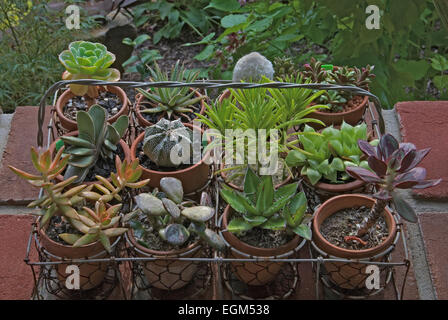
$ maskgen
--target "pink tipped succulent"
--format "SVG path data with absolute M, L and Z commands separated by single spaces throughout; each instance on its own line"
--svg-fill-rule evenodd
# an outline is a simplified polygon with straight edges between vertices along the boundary
M 359 167 L 347 167 L 346 171 L 352 177 L 363 181 L 367 183 L 373 183 L 379 187 L 378 192 L 372 196 L 378 200 L 358 231 L 358 237 L 364 236 L 375 223 L 382 213 L 386 205 L 386 202 L 392 200 L 395 206 L 397 213 L 406 220 L 412 222 L 417 222 L 417 217 L 413 209 L 396 191 L 396 189 L 422 189 L 435 186 L 441 182 L 441 179 L 431 180 L 425 180 L 426 176 L 426 168 L 416 167 L 426 156 L 429 152 L 430 148 L 418 150 L 414 144 L 410 143 L 399 143 L 391 134 L 386 134 L 381 139 L 378 146 L 374 147 L 366 141 L 359 140 L 358 144 L 361 150 L 368 158 L 368 163 L 372 171 Z

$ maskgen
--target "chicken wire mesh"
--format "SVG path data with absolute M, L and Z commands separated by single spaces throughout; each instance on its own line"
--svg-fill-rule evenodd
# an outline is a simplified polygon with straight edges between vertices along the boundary
M 361 284 L 365 278 L 364 268 L 358 266 L 368 263 L 330 257 L 310 245 L 311 258 L 299 258 L 298 252 L 309 246 L 303 241 L 290 253 L 277 257 L 256 257 L 245 254 L 228 245 L 226 253 L 218 253 L 200 246 L 190 252 L 191 256 L 181 255 L 162 258 L 155 255 L 148 254 L 135 246 L 126 234 L 117 246 L 116 254 L 112 257 L 77 259 L 75 264 L 93 267 L 84 280 L 88 289 L 79 291 L 67 289 L 61 280 L 65 275 L 58 271 L 62 261 L 54 261 L 42 247 L 38 248 L 39 260 L 35 262 L 30 259 L 31 242 L 38 244 L 38 237 L 34 227 L 29 240 L 25 261 L 33 270 L 36 297 L 44 284 L 47 292 L 61 299 L 107 299 L 114 290 L 121 291 L 123 299 L 178 299 L 204 297 L 212 299 L 221 299 L 230 293 L 230 299 L 288 299 L 293 298 L 301 283 L 298 265 L 304 263 L 312 265 L 317 299 L 322 298 L 320 284 L 342 297 L 358 299 L 368 297 L 379 292 L 362 289 Z M 63 87 L 71 83 L 90 85 L 112 85 L 124 88 L 187 87 L 204 90 L 213 89 L 241 88 L 246 89 L 261 87 L 278 88 L 302 88 L 329 90 L 343 90 L 371 97 L 374 106 L 369 105 L 364 118 L 379 137 L 384 133 L 384 122 L 381 115 L 381 106 L 378 99 L 371 93 L 359 88 L 317 84 L 296 84 L 275 82 L 262 84 L 244 83 L 234 83 L 226 81 L 197 81 L 193 83 L 169 82 L 127 82 L 123 81 L 111 83 L 94 80 L 59 81 L 47 91 L 41 101 L 38 117 L 38 145 L 43 146 L 43 128 L 47 98 L 53 95 L 55 102 Z M 396 242 L 381 259 L 367 262 L 380 266 L 380 273 L 384 275 L 380 290 L 392 283 L 398 299 L 402 299 L 409 263 L 405 238 L 402 236 L 405 256 L 404 262 L 390 262 L 390 255 L 395 248 Z M 66 132 L 61 126 L 53 107 L 48 128 L 47 146 Z M 209 191 L 212 196 L 217 213 L 222 205 L 222 201 L 219 196 L 219 184 L 224 182 L 211 174 L 211 178 L 203 189 Z M 141 130 L 132 113 L 129 129 L 124 139 L 130 144 Z M 343 277 L 344 281 L 338 284 L 334 281 L 335 275 L 341 274 L 343 267 L 353 266 L 358 280 L 354 283 L 355 276 Z M 394 279 L 394 268 L 401 266 L 407 267 L 401 290 L 397 289 Z M 103 281 L 99 284 L 92 278 L 95 273 L 104 273 Z M 245 273 L 252 276 L 252 280 L 242 282 L 240 276 Z M 216 231 L 220 231 L 218 227 L 218 214 L 213 224 Z M 124 279 L 128 271 L 131 279 Z M 222 292 L 222 283 L 228 293 Z M 331 268 L 331 264 L 336 264 L 337 268 Z M 262 278 L 267 275 L 267 280 Z M 132 112 L 135 106 L 131 106 Z

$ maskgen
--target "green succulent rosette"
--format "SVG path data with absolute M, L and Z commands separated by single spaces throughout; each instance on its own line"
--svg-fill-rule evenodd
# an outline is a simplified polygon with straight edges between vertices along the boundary
M 114 62 L 116 58 L 114 54 L 108 51 L 106 47 L 102 44 L 85 41 L 75 41 L 70 44 L 68 49 L 60 53 L 59 58 L 60 61 L 66 70 L 63 75 L 63 80 L 94 79 L 108 81 L 118 81 L 120 78 L 120 73 L 117 69 L 109 68 Z M 87 94 L 91 95 L 92 91 L 91 86 L 72 84 L 70 86 L 71 91 L 76 95 L 81 96 Z

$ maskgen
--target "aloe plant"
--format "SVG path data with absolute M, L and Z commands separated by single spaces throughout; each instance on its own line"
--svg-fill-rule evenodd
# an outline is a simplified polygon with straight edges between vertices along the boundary
M 321 133 L 317 133 L 314 129 L 306 125 L 303 131 L 309 134 L 299 136 L 302 149 L 290 151 L 286 159 L 287 165 L 291 167 L 301 167 L 301 175 L 307 176 L 313 186 L 324 178 L 334 184 L 340 183 L 344 183 L 351 177 L 345 172 L 347 167 L 362 167 L 369 170 L 369 163 L 363 158 L 363 154 L 357 143 L 359 139 L 367 140 L 367 125 L 364 123 L 356 126 L 352 126 L 344 122 L 340 129 L 333 128 L 333 126 L 325 128 Z M 378 140 L 373 140 L 371 144 L 377 144 Z
M 103 44 L 84 41 L 75 41 L 70 44 L 68 50 L 64 50 L 59 56 L 60 61 L 66 69 L 63 75 L 63 80 L 95 79 L 109 81 L 118 81 L 120 78 L 120 73 L 117 69 L 109 68 L 114 62 L 116 58 L 114 54 L 107 51 L 107 48 Z M 86 94 L 93 98 L 97 96 L 98 92 L 95 86 L 89 86 L 73 84 L 70 84 L 70 89 L 75 95 L 82 96 Z
M 83 182 L 91 167 L 93 167 L 100 157 L 113 159 L 114 151 L 117 151 L 117 145 L 125 133 L 128 128 L 129 120 L 127 116 L 121 116 L 117 121 L 112 124 L 107 124 L 107 111 L 99 105 L 93 105 L 87 112 L 83 111 L 78 111 L 77 116 L 78 136 L 62 136 L 61 139 L 68 146 L 65 153 L 70 155 L 69 164 L 65 173 L 64 178 L 66 179 L 76 175 L 78 177 L 74 183 L 78 183 Z
M 191 91 L 188 87 L 175 87 L 173 88 L 152 88 L 150 92 L 139 88 L 136 90 L 143 95 L 146 99 L 155 104 L 155 107 L 142 109 L 141 112 L 150 114 L 155 113 L 162 113 L 162 116 L 167 116 L 170 120 L 173 115 L 180 116 L 181 113 L 191 113 L 195 110 L 191 107 L 205 98 L 205 96 L 195 97 L 195 91 Z M 179 64 L 178 60 L 171 70 L 170 75 L 161 71 L 160 67 L 155 62 L 155 69 L 150 68 L 151 81 L 156 82 L 166 81 L 179 82 L 185 81 L 189 83 L 195 81 L 198 77 L 199 73 L 197 71 L 196 73 L 186 70 L 184 66 Z
M 426 176 L 426 169 L 417 166 L 426 156 L 429 153 L 430 149 L 417 150 L 414 144 L 410 143 L 399 143 L 391 134 L 385 134 L 381 139 L 377 147 L 373 146 L 365 140 L 358 140 L 359 149 L 368 157 L 368 161 L 371 171 L 360 167 L 348 167 L 346 170 L 349 175 L 355 178 L 378 186 L 378 192 L 373 195 L 377 201 L 363 222 L 359 227 L 355 237 L 360 238 L 364 236 L 375 224 L 383 212 L 385 207 L 389 201 L 393 202 L 396 210 L 399 215 L 406 220 L 412 222 L 417 222 L 417 216 L 414 210 L 398 193 L 396 189 L 424 189 L 438 185 L 442 179 L 432 180 L 425 180 Z M 352 235 L 349 239 L 353 239 Z
M 181 181 L 175 178 L 165 177 L 160 180 L 160 185 L 161 193 L 156 189 L 151 193 L 140 193 L 135 198 L 137 210 L 129 214 L 126 219 L 134 230 L 140 233 L 151 232 L 156 232 L 160 238 L 172 245 L 177 246 L 181 246 L 189 240 L 192 233 L 196 234 L 205 241 L 212 247 L 218 250 L 224 250 L 225 244 L 220 236 L 206 226 L 206 222 L 210 220 L 215 214 L 214 209 L 203 203 L 196 205 L 190 201 L 184 201 L 184 193 Z M 143 226 L 135 217 L 137 211 L 139 211 L 145 215 L 151 226 L 152 230 L 145 229 Z M 140 240 L 142 244 L 149 247 L 149 245 Z
M 311 231 L 306 222 L 305 215 L 307 208 L 307 199 L 303 192 L 297 193 L 298 183 L 289 184 L 276 190 L 274 188 L 272 176 L 264 176 L 260 178 L 248 167 L 244 181 L 244 192 L 239 192 L 229 188 L 225 187 L 220 191 L 222 197 L 232 208 L 238 214 L 229 223 L 227 227 L 228 231 L 233 233 L 240 234 L 248 231 L 256 227 L 271 230 L 283 230 L 286 232 L 294 233 L 306 239 L 311 240 Z

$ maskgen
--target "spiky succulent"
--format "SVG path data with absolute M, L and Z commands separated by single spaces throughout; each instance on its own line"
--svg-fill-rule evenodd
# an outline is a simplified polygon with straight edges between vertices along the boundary
M 65 179 L 76 175 L 78 177 L 75 183 L 83 182 L 91 167 L 93 167 L 100 157 L 113 159 L 114 151 L 117 151 L 117 145 L 128 128 L 129 120 L 127 116 L 121 116 L 117 121 L 112 124 L 107 124 L 107 111 L 99 105 L 93 105 L 87 112 L 83 111 L 78 111 L 77 116 L 78 136 L 62 136 L 61 138 L 65 144 L 69 146 L 65 152 L 70 155 L 69 164 L 65 173 Z
M 173 115 L 179 115 L 182 113 L 190 113 L 194 111 L 192 106 L 205 98 L 205 96 L 195 96 L 196 91 L 192 91 L 187 87 L 176 87 L 172 88 L 151 88 L 150 92 L 139 88 L 137 91 L 143 95 L 153 106 L 141 110 L 142 113 L 162 113 L 163 117 L 165 114 L 170 120 Z M 199 74 L 198 72 L 192 72 L 185 69 L 184 65 L 180 65 L 178 60 L 169 75 L 161 70 L 157 63 L 155 63 L 155 69 L 150 68 L 151 81 L 156 82 L 166 81 L 179 82 L 185 81 L 189 83 L 194 81 L 198 78 Z M 143 104 L 147 103 L 144 100 Z
M 340 130 L 332 127 L 325 128 L 320 134 L 316 133 L 314 129 L 306 125 L 303 131 L 309 134 L 298 136 L 302 149 L 290 151 L 286 159 L 286 163 L 291 167 L 301 167 L 301 176 L 306 176 L 313 186 L 324 178 L 333 184 L 344 183 L 350 178 L 345 171 L 346 167 L 357 166 L 369 169 L 368 163 L 362 156 L 362 152 L 357 144 L 358 140 L 367 140 L 367 125 L 364 123 L 354 127 L 344 122 L 343 123 Z M 370 142 L 375 145 L 378 140 Z
M 95 79 L 109 81 L 118 81 L 120 78 L 120 73 L 117 69 L 109 68 L 115 61 L 115 55 L 107 50 L 106 46 L 102 44 L 85 41 L 75 41 L 70 44 L 68 50 L 64 50 L 59 56 L 60 61 L 66 69 L 63 75 L 63 80 Z M 71 84 L 70 89 L 75 95 L 82 96 L 86 94 L 93 98 L 99 95 L 95 86 L 90 86 Z
M 288 232 L 292 232 L 309 240 L 311 239 L 311 231 L 309 227 L 306 223 L 305 215 L 307 208 L 307 201 L 304 192 L 297 193 L 298 183 L 290 184 L 275 190 L 273 183 L 272 176 L 264 176 L 260 178 L 248 167 L 244 181 L 244 192 L 241 193 L 229 188 L 224 187 L 220 192 L 221 196 L 236 212 L 237 216 L 232 219 L 228 225 L 227 230 L 233 233 L 239 233 L 246 232 L 256 227 L 271 230 L 285 230 Z
M 305 75 L 305 79 L 311 79 L 313 83 L 322 83 L 326 81 L 328 73 L 327 70 L 323 69 L 322 66 L 322 62 L 312 57 L 309 64 L 305 64 L 304 66 L 305 70 L 303 72 L 304 77 Z
M 371 72 L 374 70 L 374 66 L 367 65 L 367 66 L 360 69 L 356 67 L 354 68 L 355 74 L 355 81 L 352 83 L 356 86 L 365 90 L 368 90 L 371 83 L 373 79 L 375 79 L 376 75 Z
M 287 78 L 295 78 L 298 76 L 299 72 L 297 66 L 294 62 L 291 57 L 276 57 L 273 63 L 275 72 L 275 76 L 284 81 L 288 83 Z
M 172 121 L 161 119 L 158 123 L 146 128 L 143 143 L 143 150 L 146 156 L 159 167 L 169 167 L 173 168 L 177 167 L 185 160 L 190 161 L 190 156 L 188 159 L 184 159 L 185 155 L 192 155 L 192 148 L 193 135 L 192 130 L 184 126 L 180 120 L 180 119 Z
M 42 153 L 38 153 L 33 147 L 31 150 L 31 157 L 33 165 L 39 173 L 39 175 L 30 174 L 23 171 L 12 166 L 8 167 L 17 175 L 26 180 L 35 187 L 43 188 L 45 195 L 29 204 L 28 207 L 32 208 L 37 207 L 41 208 L 43 216 L 39 223 L 41 227 L 45 226 L 52 216 L 56 214 L 70 218 L 77 219 L 78 215 L 73 206 L 82 202 L 84 200 L 79 194 L 88 189 L 85 185 L 81 185 L 67 189 L 76 179 L 76 175 L 57 184 L 53 182 L 54 178 L 66 168 L 68 161 L 68 156 L 63 156 L 64 147 L 62 147 L 52 160 L 50 150 L 47 150 Z
M 184 201 L 184 193 L 181 181 L 175 178 L 167 177 L 163 177 L 160 182 L 161 194 L 157 189 L 152 193 L 141 193 L 135 197 L 136 206 L 146 217 L 150 224 L 152 230 L 148 230 L 144 228 L 140 221 L 135 219 L 135 213 L 131 213 L 126 219 L 130 222 L 132 228 L 139 234 L 154 231 L 164 240 L 172 245 L 181 246 L 189 240 L 191 233 L 196 234 L 214 248 L 222 251 L 225 247 L 223 240 L 213 231 L 206 226 L 206 222 L 210 220 L 214 215 L 214 209 L 206 204 L 204 200 L 199 207 L 190 201 Z M 201 199 L 207 198 L 203 195 Z M 144 243 L 141 239 L 140 243 Z
M 396 189 L 422 189 L 434 186 L 440 183 L 442 179 L 432 180 L 425 180 L 426 176 L 426 169 L 417 166 L 425 157 L 429 153 L 430 149 L 417 150 L 414 144 L 410 143 L 399 143 L 391 134 L 387 134 L 381 137 L 379 145 L 375 147 L 363 140 L 358 141 L 359 148 L 369 158 L 367 160 L 372 171 L 359 167 L 347 167 L 346 172 L 353 177 L 360 180 L 377 185 L 380 190 L 372 196 L 377 199 L 376 203 L 358 230 L 357 236 L 361 237 L 367 233 L 380 217 L 388 201 L 392 200 L 395 206 L 397 213 L 406 220 L 412 222 L 417 222 L 417 217 L 414 210 L 396 191 Z

